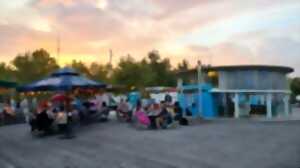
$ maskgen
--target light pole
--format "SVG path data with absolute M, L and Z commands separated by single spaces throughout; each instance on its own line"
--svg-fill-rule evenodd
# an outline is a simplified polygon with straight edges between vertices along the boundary
M 202 62 L 199 60 L 197 64 L 197 76 L 198 94 L 199 97 L 198 104 L 199 102 L 198 107 L 198 112 L 201 117 L 202 113 L 202 88 L 201 84 L 203 83 L 202 74 Z

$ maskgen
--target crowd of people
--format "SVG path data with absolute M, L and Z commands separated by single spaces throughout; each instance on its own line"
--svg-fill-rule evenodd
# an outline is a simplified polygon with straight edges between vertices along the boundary
M 25 122 L 29 124 L 33 133 L 37 133 L 43 135 L 59 132 L 63 133 L 69 136 L 74 125 L 82 125 L 97 121 L 104 122 L 108 120 L 109 111 L 108 101 L 109 103 L 109 97 L 105 94 L 98 94 L 84 98 L 71 95 L 58 94 L 47 99 L 43 99 L 37 100 L 37 98 L 29 99 L 25 97 L 18 101 L 13 99 L 5 101 L 5 103 L 0 103 L 0 125 L 4 125 L 20 123 Z
M 165 129 L 174 126 L 177 122 L 181 125 L 188 125 L 188 121 L 184 116 L 183 111 L 178 102 L 175 102 L 174 104 L 170 101 L 162 101 L 158 103 L 154 102 L 148 103 L 142 103 L 142 101 L 138 101 L 136 107 L 134 108 L 131 107 L 130 103 L 129 103 L 123 99 L 122 99 L 118 105 L 117 108 L 117 115 L 119 119 L 121 115 L 127 122 L 132 122 L 146 128 L 153 129 Z
M 158 103 L 154 101 L 150 101 L 146 102 L 139 100 L 133 104 L 127 99 L 125 97 L 116 102 L 114 107 L 111 104 L 111 97 L 105 94 L 101 95 L 97 94 L 91 97 L 83 99 L 72 95 L 64 95 L 62 94 L 50 99 L 37 101 L 37 99 L 33 99 L 30 101 L 26 98 L 17 103 L 13 101 L 0 105 L 0 123 L 4 120 L 16 117 L 17 111 L 22 113 L 24 119 L 30 126 L 33 133 L 39 132 L 39 134 L 46 135 L 56 133 L 61 133 L 65 137 L 73 137 L 74 133 L 73 128 L 77 125 L 84 125 L 93 122 L 107 122 L 111 111 L 114 111 L 118 120 L 121 121 L 125 121 L 149 129 L 164 129 L 172 127 L 178 123 L 181 125 L 188 125 L 188 121 L 184 116 L 183 111 L 178 102 L 173 103 L 167 99 Z
M 27 117 L 24 118 L 24 116 L 27 116 L 31 110 L 31 109 L 35 109 L 34 103 L 35 105 L 36 99 L 32 99 L 32 101 L 31 105 L 25 97 L 23 100 L 18 102 L 13 99 L 7 100 L 3 102 L 5 103 L 0 103 L 0 125 L 5 125 L 19 123 L 24 122 L 24 120 L 28 121 L 29 121 L 29 118 Z
M 66 96 L 61 94 L 61 97 L 57 100 L 54 99 L 41 101 L 35 110 L 27 116 L 32 132 L 39 131 L 37 132 L 42 132 L 45 134 L 51 134 L 56 132 L 61 133 L 66 137 L 74 137 L 72 129 L 75 125 L 84 125 L 93 122 L 104 122 L 108 120 L 108 116 L 110 110 L 107 104 L 108 100 L 103 96 L 97 95 L 92 97 L 88 99 L 82 99 L 75 96 L 70 95 Z

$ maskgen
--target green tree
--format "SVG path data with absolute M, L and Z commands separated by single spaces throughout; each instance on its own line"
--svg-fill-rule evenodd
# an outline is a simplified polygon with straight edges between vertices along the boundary
M 185 71 L 189 69 L 189 65 L 187 60 L 185 59 L 183 59 L 181 63 L 178 63 L 177 68 L 178 71 Z
M 110 77 L 111 78 L 110 74 L 112 70 L 112 66 L 111 68 L 110 65 L 104 65 L 98 64 L 94 62 L 90 65 L 89 70 L 91 75 L 90 77 L 94 80 L 102 82 L 111 82 L 111 81 Z
M 71 64 L 67 66 L 69 66 L 73 68 L 79 73 L 84 75 L 88 77 L 91 77 L 92 76 L 89 70 L 88 66 L 86 66 L 83 62 L 79 61 L 73 60 Z
M 22 84 L 23 83 L 29 83 L 42 78 L 48 75 L 59 68 L 59 67 L 55 59 L 51 57 L 47 51 L 43 49 L 39 49 L 31 53 L 28 52 L 23 54 L 19 54 L 11 63 L 13 65 L 14 69 L 14 75 L 18 82 Z
M 163 59 L 162 60 L 158 51 L 155 50 L 150 52 L 149 51 L 148 58 L 150 61 L 150 63 L 148 65 L 153 73 L 154 73 L 154 76 L 151 82 L 151 85 L 154 86 L 174 86 L 176 82 L 175 77 L 175 75 L 171 68 L 170 60 L 167 58 Z
M 150 61 L 151 64 L 158 64 L 159 60 L 161 59 L 159 53 L 159 51 L 155 50 L 153 50 L 148 53 L 148 57 Z
M 117 67 L 114 71 L 113 78 L 114 83 L 119 84 L 125 85 L 128 87 L 132 87 L 141 88 L 147 85 L 152 80 L 153 74 L 149 68 L 147 66 L 143 65 L 143 63 L 135 61 L 131 56 L 122 57 Z
M 13 71 L 8 65 L 4 63 L 0 63 L 0 71 L 1 77 L 0 75 L 0 80 L 9 81 L 14 81 L 16 80 L 14 76 Z
M 290 87 L 292 92 L 294 96 L 296 96 L 300 95 L 300 77 L 297 77 L 293 79 L 292 80 L 290 84 Z

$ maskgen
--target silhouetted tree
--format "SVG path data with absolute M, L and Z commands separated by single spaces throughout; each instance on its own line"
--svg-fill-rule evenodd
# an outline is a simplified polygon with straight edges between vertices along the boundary
M 297 77 L 293 79 L 292 80 L 290 84 L 290 87 L 293 94 L 293 95 L 297 96 L 300 95 L 300 78 L 298 77 Z
M 111 68 L 109 64 L 105 65 L 98 64 L 94 62 L 90 65 L 89 70 L 91 75 L 90 77 L 94 80 L 104 82 L 111 82 L 111 80 L 110 71 L 112 70 L 112 66 Z
M 189 69 L 189 65 L 187 60 L 186 59 L 182 59 L 184 60 L 180 63 L 178 63 L 177 68 L 178 71 L 184 71 Z
M 0 63 L 0 75 L 1 73 L 0 78 L 0 80 L 9 81 L 16 81 L 12 68 L 5 63 Z
M 55 59 L 51 57 L 47 51 L 43 49 L 38 49 L 40 50 L 37 50 L 32 53 L 28 52 L 23 54 L 20 54 L 11 62 L 14 68 L 14 72 L 13 73 L 15 77 L 19 83 L 27 83 L 32 82 L 36 80 L 38 80 L 48 75 L 54 71 L 59 68 L 59 67 Z
M 88 77 L 91 77 L 91 74 L 89 70 L 89 67 L 84 64 L 83 62 L 79 61 L 73 60 L 71 64 L 70 65 L 66 65 L 72 67 L 74 69 L 79 73 Z

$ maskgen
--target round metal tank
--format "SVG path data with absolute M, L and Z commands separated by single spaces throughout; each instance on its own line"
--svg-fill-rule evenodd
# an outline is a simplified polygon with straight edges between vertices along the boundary
M 287 78 L 287 74 L 294 71 L 292 68 L 280 66 L 275 66 L 253 65 L 242 65 L 240 66 L 225 66 L 211 67 L 210 70 L 213 71 L 217 71 L 219 76 L 218 81 L 219 89 L 230 90 L 241 90 L 239 89 L 248 90 L 289 90 Z

